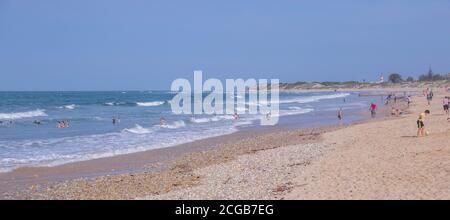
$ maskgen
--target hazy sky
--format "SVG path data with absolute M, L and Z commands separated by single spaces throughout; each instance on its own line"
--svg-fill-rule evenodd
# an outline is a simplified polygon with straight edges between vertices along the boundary
M 380 73 L 398 72 L 406 76 L 426 73 L 430 64 L 435 72 L 450 73 L 450 0 L 416 1 L 411 0 L 397 1 L 390 0 L 318 1 L 278 1 L 246 0 L 208 1 L 182 0 L 178 1 L 94 0 L 61 1 L 57 0 L 0 0 L 0 90 L 82 90 L 169 89 L 173 79 L 180 77 L 192 79 L 194 70 L 201 69 L 206 77 L 229 78 L 279 78 L 282 82 L 340 80 L 363 80 L 374 81 Z

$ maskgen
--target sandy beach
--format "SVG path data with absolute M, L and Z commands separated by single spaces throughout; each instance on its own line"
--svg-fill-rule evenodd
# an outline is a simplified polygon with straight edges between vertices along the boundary
M 252 155 L 244 155 L 234 161 L 197 170 L 195 174 L 204 177 L 199 185 L 186 189 L 175 191 L 162 195 L 146 197 L 147 199 L 307 199 L 450 199 L 450 165 L 449 161 L 450 157 L 449 124 L 446 120 L 447 116 L 443 115 L 440 103 L 442 94 L 439 94 L 430 107 L 426 106 L 425 98 L 420 96 L 414 98 L 414 104 L 408 109 L 409 113 L 398 117 L 390 117 L 383 120 L 368 121 L 332 131 L 325 132 L 316 143 L 295 145 L 262 151 Z M 428 137 L 416 138 L 416 130 L 415 123 L 417 115 L 425 109 L 429 109 L 433 112 L 427 119 L 427 129 L 431 133 Z
M 199 185 L 182 190 L 175 191 L 162 195 L 146 197 L 146 199 L 301 199 L 450 199 L 450 143 L 449 138 L 450 126 L 440 104 L 443 94 L 438 94 L 431 106 L 426 106 L 425 98 L 420 96 L 414 98 L 408 114 L 383 120 L 369 121 L 324 133 L 316 143 L 295 145 L 262 151 L 252 155 L 244 155 L 234 161 L 197 170 L 195 174 L 204 177 Z M 415 123 L 418 114 L 426 109 L 430 109 L 432 113 L 427 119 L 426 126 L 431 135 L 417 139 Z
M 0 179 L 3 185 L 2 197 L 6 199 L 202 199 L 450 199 L 450 143 L 449 139 L 450 125 L 442 111 L 441 98 L 445 95 L 437 92 L 431 106 L 427 106 L 425 96 L 415 96 L 409 109 L 403 101 L 384 107 L 378 113 L 379 117 L 350 124 L 306 129 L 272 129 L 242 132 L 190 143 L 175 147 L 69 164 L 50 168 L 26 168 L 0 175 Z M 432 112 L 426 119 L 426 126 L 431 135 L 416 139 L 416 121 L 418 114 L 428 108 Z M 404 111 L 400 116 L 389 116 L 392 105 Z

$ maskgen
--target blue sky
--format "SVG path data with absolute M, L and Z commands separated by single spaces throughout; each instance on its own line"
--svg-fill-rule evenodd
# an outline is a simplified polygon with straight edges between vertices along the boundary
M 430 64 L 435 72 L 450 73 L 450 0 L 417 1 L 411 0 L 345 1 L 320 0 L 308 1 L 200 1 L 192 0 L 188 1 L 86 0 L 71 1 L 47 0 L 0 0 L 0 60 L 1 90 L 111 90 L 134 89 L 169 89 L 173 79 L 181 77 L 192 79 L 194 70 L 200 69 L 204 71 L 204 77 L 227 78 L 279 78 L 282 82 L 341 80 L 376 80 L 379 73 L 398 72 L 406 76 L 416 76 L 427 71 Z

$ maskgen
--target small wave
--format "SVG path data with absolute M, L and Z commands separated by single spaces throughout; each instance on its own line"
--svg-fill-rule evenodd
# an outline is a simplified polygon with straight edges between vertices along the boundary
M 185 122 L 181 120 L 180 121 L 176 121 L 170 124 L 162 125 L 160 125 L 160 127 L 165 128 L 171 129 L 175 129 L 183 127 L 185 127 Z
M 136 124 L 134 128 L 130 128 L 122 130 L 125 132 L 127 132 L 135 134 L 147 134 L 152 132 L 152 130 L 147 128 L 143 128 L 143 127 L 137 124 Z
M 299 103 L 303 103 L 316 102 L 322 100 L 339 98 L 343 98 L 348 96 L 351 94 L 347 93 L 337 93 L 339 94 L 321 95 L 313 96 L 300 98 L 296 99 L 288 100 L 281 100 L 280 103 L 292 103 L 294 102 Z
M 192 118 L 189 120 L 193 123 L 201 123 L 216 122 L 224 120 L 233 120 L 235 119 L 233 115 L 217 115 L 219 116 L 215 116 L 208 118 Z
M 295 115 L 304 114 L 314 111 L 314 109 L 308 108 L 304 108 L 306 109 L 298 108 L 300 109 L 288 110 L 279 110 L 281 111 L 277 114 L 272 114 L 272 116 L 282 116 Z
M 211 121 L 211 119 L 209 118 L 196 118 L 192 117 L 190 120 L 191 122 L 196 123 L 207 123 Z
M 74 104 L 69 104 L 71 105 L 65 105 L 58 108 L 64 109 L 62 108 L 67 109 L 68 109 L 72 110 L 76 108 L 78 106 Z
M 219 116 L 215 116 L 210 119 L 213 121 L 228 120 L 235 120 L 235 117 L 232 115 L 223 115 Z
M 346 97 L 350 95 L 350 93 L 337 93 L 339 94 L 320 95 L 303 97 L 291 99 L 277 100 L 279 101 L 275 102 L 269 99 L 267 100 L 261 100 L 257 102 L 249 102 L 248 105 L 258 105 L 258 106 L 271 104 L 275 104 L 298 103 L 302 104 L 306 103 L 315 102 L 322 100 L 341 98 L 342 98 Z
M 111 120 L 109 119 L 96 116 L 92 118 L 97 121 L 102 121 Z
M 136 104 L 139 106 L 146 107 L 159 106 L 165 103 L 166 102 L 160 101 L 154 101 L 152 102 L 137 102 Z
M 107 102 L 102 105 L 107 106 L 132 106 L 136 105 L 135 103 L 119 102 Z
M 0 119 L 6 120 L 4 119 L 11 120 L 15 120 L 24 118 L 28 118 L 44 116 L 48 116 L 45 112 L 45 110 L 42 110 L 38 109 L 34 111 L 21 112 L 5 113 L 0 113 Z

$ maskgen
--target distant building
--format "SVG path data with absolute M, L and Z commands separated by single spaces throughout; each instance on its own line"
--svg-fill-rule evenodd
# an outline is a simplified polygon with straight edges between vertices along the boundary
M 384 82 L 384 78 L 383 74 L 381 74 L 379 79 L 379 83 L 383 83 Z

